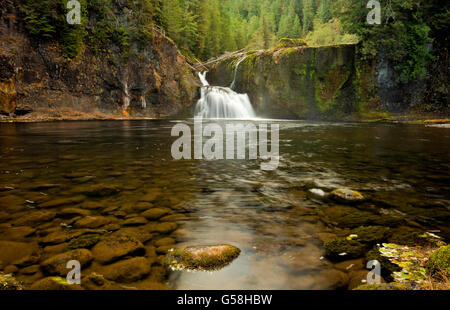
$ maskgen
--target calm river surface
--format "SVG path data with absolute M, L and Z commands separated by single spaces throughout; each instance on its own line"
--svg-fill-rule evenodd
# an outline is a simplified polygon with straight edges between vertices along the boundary
M 396 237 L 414 232 L 432 231 L 446 240 L 450 239 L 450 130 L 416 125 L 330 123 L 293 121 L 277 122 L 280 126 L 280 164 L 276 171 L 261 171 L 259 161 L 245 160 L 172 160 L 171 145 L 176 138 L 171 136 L 171 129 L 179 121 L 94 121 L 16 124 L 0 123 L 0 270 L 13 273 L 28 286 L 47 275 L 40 267 L 44 260 L 68 250 L 71 240 L 83 234 L 96 235 L 100 240 L 112 234 L 130 234 L 141 240 L 146 250 L 145 256 L 152 265 L 150 273 L 139 280 L 123 284 L 123 288 L 228 289 L 333 289 L 349 270 L 324 258 L 323 243 L 337 236 L 345 236 L 358 226 L 387 226 L 392 232 L 386 241 L 394 241 Z M 160 264 L 162 256 L 170 246 L 191 245 L 212 245 L 224 243 L 235 245 L 243 251 L 232 264 L 217 272 L 166 272 Z M 346 188 L 360 191 L 369 200 L 359 205 L 343 205 L 311 196 L 308 191 L 314 188 L 329 192 L 337 188 Z M 82 276 L 103 270 L 94 255 L 93 262 L 82 269 Z M 141 213 L 159 207 L 166 216 L 159 219 L 146 219 Z M 27 264 L 16 263 L 30 252 L 32 248 L 38 259 Z M 181 121 L 192 126 L 192 120 Z M 84 246 L 92 249 L 94 242 Z

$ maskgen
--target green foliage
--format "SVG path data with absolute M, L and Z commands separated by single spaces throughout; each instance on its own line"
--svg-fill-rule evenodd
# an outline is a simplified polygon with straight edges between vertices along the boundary
M 425 77 L 428 66 L 433 59 L 427 46 L 434 41 L 431 34 L 443 36 L 443 29 L 449 26 L 448 9 L 442 10 L 442 4 L 436 0 L 428 1 L 426 5 L 422 5 L 418 0 L 392 0 L 392 8 L 395 14 L 395 18 L 388 19 L 386 15 L 382 15 L 382 25 L 369 25 L 366 21 L 366 17 L 369 11 L 365 2 L 346 0 L 339 0 L 334 3 L 333 14 L 342 20 L 344 32 L 358 35 L 362 43 L 361 53 L 364 58 L 373 58 L 382 52 L 394 65 L 397 72 L 397 81 L 405 83 Z M 435 22 L 434 14 L 439 14 L 440 20 Z M 387 11 L 383 9 L 382 13 Z
M 38 2 L 31 0 L 24 0 L 22 5 L 20 8 L 25 24 L 25 28 L 31 35 L 35 37 L 50 38 L 56 38 L 56 27 L 54 18 L 52 12 L 57 11 L 57 6 L 56 1 L 50 0 L 46 0 Z
M 319 46 L 341 44 L 358 43 L 359 39 L 357 35 L 348 34 L 343 32 L 340 23 L 338 19 L 333 19 L 328 22 L 324 23 L 321 22 L 320 19 L 315 19 L 314 24 L 314 30 L 307 35 L 305 40 L 307 41 L 309 46 Z

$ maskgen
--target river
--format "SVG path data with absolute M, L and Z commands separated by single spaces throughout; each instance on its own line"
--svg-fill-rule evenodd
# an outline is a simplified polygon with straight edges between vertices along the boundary
M 147 232 L 149 237 L 142 239 L 147 252 L 156 253 L 150 274 L 142 279 L 126 284 L 126 287 L 153 288 L 155 283 L 176 289 L 331 289 L 346 270 L 339 265 L 324 258 L 323 243 L 333 237 L 346 235 L 359 226 L 389 226 L 393 236 L 410 231 L 431 231 L 448 241 L 450 237 L 450 130 L 443 128 L 425 127 L 421 125 L 292 121 L 271 121 L 280 125 L 280 159 L 278 170 L 262 171 L 258 160 L 173 160 L 171 154 L 171 128 L 181 122 L 193 126 L 193 121 L 154 121 L 109 121 L 0 124 L 0 247 L 9 253 L 0 254 L 0 269 L 12 270 L 27 286 L 46 276 L 38 266 L 43 260 L 66 250 L 69 239 L 45 240 L 50 234 L 89 229 L 102 237 L 119 232 Z M 231 265 L 213 273 L 176 271 L 168 273 L 159 264 L 165 248 L 158 248 L 157 241 L 165 237 L 174 239 L 173 246 L 218 244 L 227 243 L 239 247 L 242 253 Z M 337 188 L 347 188 L 359 191 L 369 199 L 360 205 L 344 205 L 310 195 L 309 189 L 321 189 L 328 193 Z M 31 268 L 11 267 L 11 260 L 19 255 L 14 249 L 24 243 L 40 252 L 40 260 Z M 167 208 L 169 216 L 153 222 L 139 215 L 151 208 Z M 162 221 L 175 223 L 171 229 L 155 231 L 151 225 Z M 93 263 L 82 270 L 82 275 L 101 270 L 99 264 Z M 30 216 L 43 210 L 51 215 L 43 218 Z M 96 220 L 84 224 L 79 220 L 87 216 Z

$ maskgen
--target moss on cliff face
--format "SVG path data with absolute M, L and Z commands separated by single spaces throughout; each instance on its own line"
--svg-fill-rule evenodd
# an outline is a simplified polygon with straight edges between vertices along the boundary
M 338 46 L 311 48 L 300 46 L 274 49 L 269 51 L 257 51 L 248 53 L 246 59 L 240 64 L 236 78 L 236 91 L 248 93 L 252 102 L 259 116 L 289 118 L 337 119 L 360 110 L 357 99 L 357 88 L 361 83 L 355 81 L 356 77 L 355 62 L 355 45 Z M 208 74 L 208 79 L 213 85 L 227 86 L 231 84 L 233 77 L 232 71 L 236 58 L 231 57 L 214 65 Z

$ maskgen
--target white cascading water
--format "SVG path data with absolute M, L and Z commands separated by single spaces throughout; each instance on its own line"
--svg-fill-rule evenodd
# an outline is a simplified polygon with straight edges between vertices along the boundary
M 195 116 L 200 118 L 211 119 L 254 119 L 256 116 L 253 108 L 247 94 L 239 94 L 233 91 L 231 88 L 215 86 L 210 86 L 206 79 L 206 72 L 198 74 L 203 86 L 201 89 L 201 98 L 198 102 L 195 109 Z M 237 68 L 242 59 L 236 66 L 234 79 L 233 80 L 232 86 L 234 86 L 235 82 Z

